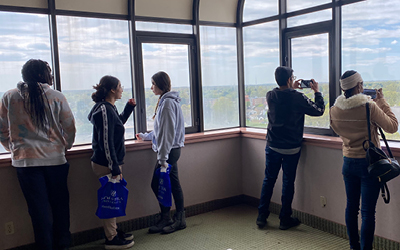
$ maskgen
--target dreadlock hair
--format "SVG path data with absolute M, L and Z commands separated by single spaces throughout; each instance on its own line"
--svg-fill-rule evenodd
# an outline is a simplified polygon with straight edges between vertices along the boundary
M 21 71 L 23 80 L 27 86 L 28 91 L 24 96 L 24 108 L 30 117 L 34 125 L 37 127 L 38 131 L 42 131 L 49 135 L 48 133 L 52 123 L 50 106 L 45 93 L 40 83 L 46 83 L 52 86 L 52 79 L 51 70 L 47 62 L 37 59 L 29 59 L 23 66 Z
M 349 70 L 347 71 L 342 75 L 340 79 L 342 80 L 351 76 L 355 74 L 356 73 L 358 72 L 353 70 Z M 346 99 L 351 97 L 352 95 L 353 97 L 353 93 L 354 89 L 358 86 L 356 86 L 352 88 L 347 90 L 342 90 L 344 91 L 344 95 L 346 98 Z
M 99 84 L 97 84 L 92 88 L 96 90 L 96 92 L 92 93 L 91 97 L 94 102 L 97 103 L 105 100 L 111 90 L 116 90 L 118 87 L 119 82 L 120 82 L 118 78 L 114 77 L 115 76 L 106 75 L 101 78 Z
M 155 119 L 156 114 L 160 100 L 163 95 L 171 90 L 171 81 L 169 76 L 166 72 L 160 71 L 155 74 L 151 78 L 157 87 L 158 88 L 164 93 L 162 94 L 161 94 L 156 105 L 154 114 L 152 118 Z

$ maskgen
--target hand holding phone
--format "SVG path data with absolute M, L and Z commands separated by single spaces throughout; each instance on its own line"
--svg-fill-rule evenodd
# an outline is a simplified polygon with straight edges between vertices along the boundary
M 311 88 L 310 82 L 311 84 L 312 82 L 312 80 L 301 80 L 301 86 L 300 84 L 301 88 Z
M 376 90 L 374 89 L 364 89 L 363 94 L 371 96 L 372 99 L 376 99 Z

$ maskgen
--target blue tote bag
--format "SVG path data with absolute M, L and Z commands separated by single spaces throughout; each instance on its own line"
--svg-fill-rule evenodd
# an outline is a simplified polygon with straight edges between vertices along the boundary
M 169 163 L 167 168 L 165 168 L 161 167 L 156 169 L 156 174 L 159 178 L 159 180 L 158 193 L 157 198 L 160 204 L 166 207 L 171 207 L 172 205 L 171 190 L 171 185 L 169 173 L 170 173 L 171 166 Z
M 123 216 L 127 215 L 125 212 L 126 208 L 128 195 L 128 190 L 126 187 L 127 183 L 125 179 L 120 180 L 118 179 L 113 179 L 108 175 L 99 178 L 101 185 L 98 191 L 98 206 L 96 214 L 100 219 L 105 219 Z

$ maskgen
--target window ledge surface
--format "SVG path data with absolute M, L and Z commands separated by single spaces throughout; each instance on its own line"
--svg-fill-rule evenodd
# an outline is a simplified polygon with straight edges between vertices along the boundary
M 234 128 L 232 129 L 228 129 L 205 132 L 190 134 L 185 135 L 185 144 L 197 143 L 238 137 L 242 137 L 265 140 L 266 134 L 266 129 L 248 128 Z M 304 144 L 321 147 L 335 149 L 342 149 L 342 141 L 339 137 L 327 136 L 308 134 L 304 134 Z M 78 146 L 74 146 L 71 150 L 67 151 L 66 157 L 69 159 L 84 157 L 89 157 L 92 153 L 91 145 L 82 145 Z M 147 141 L 127 140 L 125 143 L 127 152 L 132 151 L 151 149 L 151 141 Z M 2 154 L 0 157 L 0 167 L 4 167 L 11 166 L 10 154 Z M 400 142 L 394 142 L 389 142 L 393 156 L 400 157 Z M 381 145 L 385 150 L 385 145 L 381 141 Z

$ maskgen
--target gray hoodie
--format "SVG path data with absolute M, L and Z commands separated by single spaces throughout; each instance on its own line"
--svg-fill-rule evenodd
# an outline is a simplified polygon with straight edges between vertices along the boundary
M 154 130 L 149 133 L 140 133 L 140 137 L 144 140 L 152 140 L 152 147 L 155 152 L 157 152 L 157 157 L 159 164 L 164 165 L 172 148 L 179 148 L 184 146 L 184 142 L 185 130 L 183 114 L 180 105 L 181 98 L 179 97 L 179 93 L 175 91 L 165 93 L 161 98 L 157 110 L 154 122 Z

